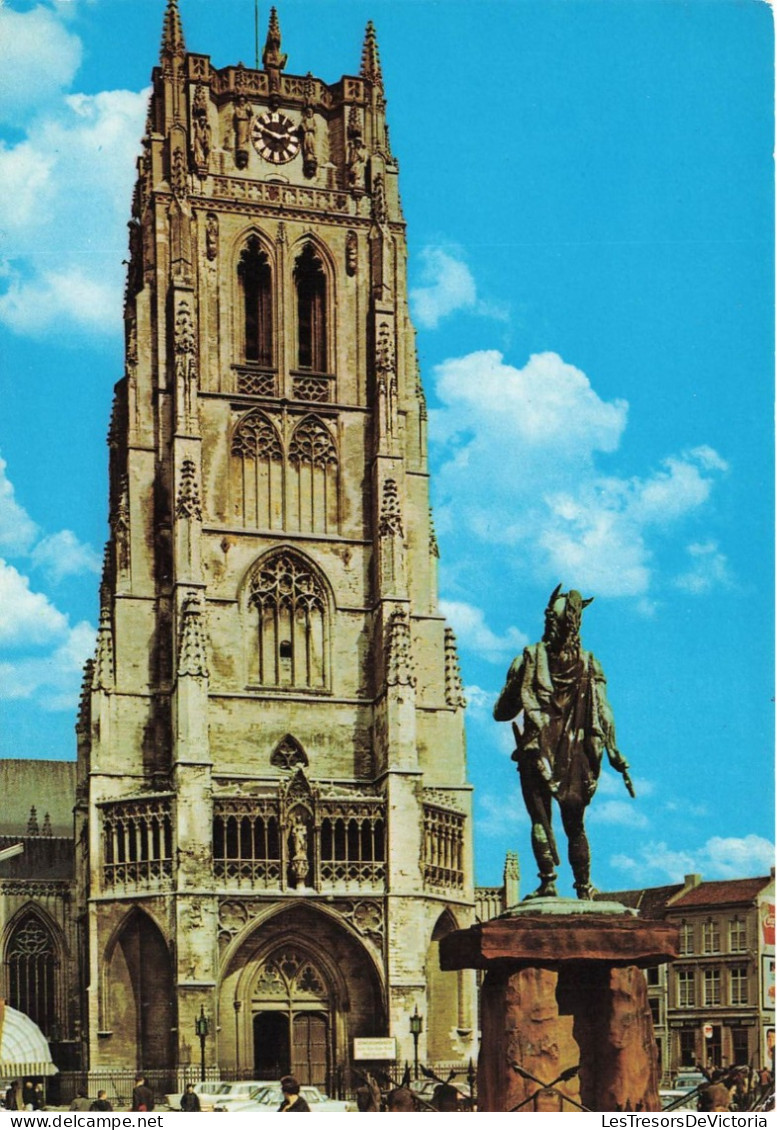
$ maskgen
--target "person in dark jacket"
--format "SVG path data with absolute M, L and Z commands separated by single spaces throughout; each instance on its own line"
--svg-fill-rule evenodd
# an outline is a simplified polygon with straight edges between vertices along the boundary
M 76 1096 L 71 1103 L 69 1109 L 71 1111 L 89 1111 L 91 1108 L 91 1101 L 88 1097 L 88 1092 L 83 1088 L 79 1088 Z
M 106 1090 L 99 1090 L 98 1093 L 97 1098 L 90 1106 L 90 1111 L 112 1111 L 113 1109 L 112 1105 L 108 1099 Z
M 283 1095 L 283 1101 L 279 1108 L 279 1112 L 310 1112 L 310 1108 L 305 1099 L 300 1096 L 300 1084 L 293 1076 L 287 1075 L 282 1078 L 280 1082 L 281 1088 Z
M 151 1088 L 147 1084 L 144 1076 L 140 1073 L 136 1078 L 132 1096 L 132 1105 L 131 1109 L 133 1112 L 154 1111 L 154 1094 Z
M 194 1089 L 194 1085 L 190 1083 L 186 1085 L 185 1091 L 181 1098 L 181 1111 L 186 1112 L 201 1112 L 201 1106 L 199 1098 Z

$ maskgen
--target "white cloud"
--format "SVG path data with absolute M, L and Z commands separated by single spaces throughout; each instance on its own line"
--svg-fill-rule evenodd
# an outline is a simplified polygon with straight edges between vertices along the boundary
M 716 541 L 708 541 L 703 543 L 692 543 L 686 548 L 691 561 L 691 568 L 676 577 L 675 586 L 693 594 L 705 593 L 715 587 L 732 583 L 726 556 L 719 551 Z
M 480 791 L 477 796 L 477 806 L 475 822 L 479 835 L 488 838 L 498 838 L 502 840 L 514 841 L 516 837 L 516 830 L 527 826 L 529 822 L 516 774 L 515 784 L 501 790 L 497 795 Z
M 99 574 L 101 569 L 101 559 L 91 546 L 80 542 L 71 530 L 64 530 L 45 537 L 36 545 L 31 554 L 33 565 L 42 569 L 50 580 L 57 583 L 67 576 L 82 574 L 88 572 Z
M 648 826 L 649 822 L 646 814 L 634 806 L 634 802 L 627 800 L 609 799 L 598 801 L 592 805 L 591 810 L 590 822 L 594 824 L 599 823 L 603 824 L 636 828 L 643 828 Z
M 653 584 L 662 535 L 701 512 L 726 464 L 711 448 L 702 446 L 667 458 L 644 476 L 623 477 L 600 470 L 601 459 L 618 451 L 626 425 L 629 406 L 622 399 L 602 400 L 585 374 L 552 352 L 532 356 L 522 370 L 506 364 L 498 351 L 482 351 L 444 362 L 435 369 L 437 394 L 444 407 L 430 412 L 430 434 L 442 463 L 437 475 L 436 522 L 441 536 L 454 530 L 488 544 L 510 546 L 515 566 L 543 578 L 564 578 L 585 592 L 638 598 L 648 611 L 652 603 L 645 598 Z
M 45 104 L 69 86 L 81 62 L 82 50 L 80 40 L 66 29 L 53 11 L 40 5 L 26 12 L 18 12 L 4 4 L 0 9 L 0 119 L 17 124 L 20 117 Z
M 0 320 L 17 333 L 37 334 L 54 325 L 78 325 L 82 328 L 102 333 L 115 330 L 117 287 L 96 278 L 90 278 L 76 267 L 67 272 L 43 272 L 26 281 L 15 278 L 5 293 L 0 296 Z
M 743 837 L 712 837 L 694 851 L 670 849 L 665 842 L 653 842 L 641 845 L 633 856 L 623 853 L 613 856 L 610 862 L 613 867 L 637 878 L 642 886 L 661 882 L 681 883 L 686 874 L 699 873 L 705 880 L 737 878 L 743 875 L 764 874 L 774 865 L 775 847 L 771 842 L 759 836 L 753 834 Z
M 39 530 L 25 510 L 16 500 L 13 486 L 6 474 L 7 463 L 0 455 L 0 549 L 9 554 L 17 554 L 26 552 L 37 537 Z
M 53 606 L 45 595 L 30 590 L 28 578 L 19 573 L 13 566 L 0 558 L 0 645 L 9 646 L 49 644 L 63 636 L 67 630 L 67 618 Z
M 16 113 L 15 120 L 26 122 L 26 135 L 14 144 L 0 144 L 0 182 L 5 187 L 0 200 L 0 228 L 5 232 L 0 321 L 18 333 L 40 336 L 54 330 L 60 339 L 74 329 L 95 333 L 120 333 L 124 259 L 127 252 L 126 218 L 147 105 L 147 92 L 104 91 L 95 95 L 61 93 L 71 82 L 80 58 L 80 49 L 70 49 L 68 66 L 53 71 L 47 97 L 36 102 L 27 114 Z M 20 19 L 35 16 L 32 26 L 40 32 L 40 56 L 44 67 L 50 50 L 74 39 L 48 10 L 38 8 Z M 32 50 L 33 39 L 28 37 L 24 51 Z M 25 85 L 35 86 L 27 73 Z M 42 64 L 31 68 L 38 76 Z
M 26 657 L 14 663 L 0 663 L 0 699 L 34 699 L 45 711 L 74 710 L 78 701 L 84 663 L 94 652 L 96 631 L 89 623 L 82 622 L 67 630 L 64 639 L 45 656 Z
M 477 300 L 475 281 L 467 265 L 438 246 L 423 249 L 420 256 L 422 264 L 421 273 L 422 285 L 411 290 L 410 294 L 415 319 L 421 327 L 433 329 L 437 327 L 441 319 L 457 310 L 474 308 Z
M 505 321 L 508 309 L 496 303 L 484 301 L 478 297 L 476 283 L 459 250 L 430 245 L 422 250 L 419 257 L 421 262 L 421 285 L 411 288 L 410 295 L 414 317 L 418 325 L 426 329 L 436 329 L 442 319 L 457 311 L 467 311 L 482 316 Z
M 509 627 L 503 636 L 498 636 L 487 626 L 482 610 L 465 602 L 441 600 L 440 611 L 452 625 L 461 646 L 491 662 L 500 663 L 521 651 L 529 642 L 528 637 L 514 627 Z

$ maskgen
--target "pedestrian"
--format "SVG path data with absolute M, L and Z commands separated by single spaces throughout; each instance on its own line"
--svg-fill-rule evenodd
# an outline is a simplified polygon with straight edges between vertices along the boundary
M 101 1111 L 105 1112 L 113 1110 L 112 1104 L 108 1099 L 106 1090 L 99 1090 L 98 1092 L 97 1099 L 90 1105 L 90 1111 Z
M 436 1086 L 432 1098 L 432 1105 L 440 1112 L 454 1112 L 458 1111 L 458 1093 L 456 1088 L 447 1083 L 441 1083 Z
M 144 1075 L 140 1072 L 136 1077 L 135 1082 L 135 1086 L 132 1093 L 132 1103 L 131 1110 L 134 1112 L 145 1112 L 154 1110 L 154 1094 L 152 1089 L 148 1086 Z
M 410 1090 L 404 1087 L 400 1087 L 391 1091 L 387 1098 L 387 1112 L 415 1112 L 415 1104 L 413 1096 Z
M 34 1092 L 33 1084 L 31 1080 L 26 1080 L 24 1084 L 22 1099 L 23 1105 L 23 1109 L 28 1110 L 33 1110 L 34 1108 L 33 1102 Z
M 16 1079 L 7 1089 L 5 1097 L 5 1108 L 11 1110 L 19 1110 L 24 1109 L 22 1099 L 21 1083 Z
M 43 1084 L 39 1082 L 34 1085 L 32 1102 L 34 1110 L 40 1110 L 44 1109 L 44 1091 Z
M 293 1076 L 287 1075 L 282 1078 L 280 1082 L 281 1088 L 283 1095 L 283 1101 L 278 1109 L 278 1112 L 310 1112 L 310 1108 L 305 1099 L 300 1096 L 300 1084 Z
M 199 1098 L 191 1082 L 186 1085 L 185 1091 L 181 1098 L 181 1111 L 186 1112 L 201 1112 L 201 1106 Z
M 70 1111 L 89 1111 L 91 1108 L 91 1101 L 88 1097 L 88 1093 L 86 1089 L 81 1088 L 77 1090 L 76 1096 L 70 1104 Z

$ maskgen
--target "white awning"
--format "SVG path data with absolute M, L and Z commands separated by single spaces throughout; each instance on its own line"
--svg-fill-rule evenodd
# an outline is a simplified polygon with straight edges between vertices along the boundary
M 21 1076 L 46 1076 L 58 1073 L 58 1068 L 53 1064 L 48 1043 L 40 1028 L 25 1014 L 0 1002 L 0 1079 L 8 1080 Z

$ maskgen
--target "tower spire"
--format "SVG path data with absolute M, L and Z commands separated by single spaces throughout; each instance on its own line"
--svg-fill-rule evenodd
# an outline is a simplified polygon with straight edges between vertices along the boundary
M 360 76 L 371 81 L 382 88 L 383 84 L 383 79 L 380 61 L 376 34 L 374 26 L 370 19 L 366 27 L 361 59 Z
M 166 57 L 175 56 L 182 57 L 185 53 L 185 44 L 180 14 L 178 7 L 178 0 L 168 0 L 163 21 L 162 37 L 160 53 L 163 62 Z

